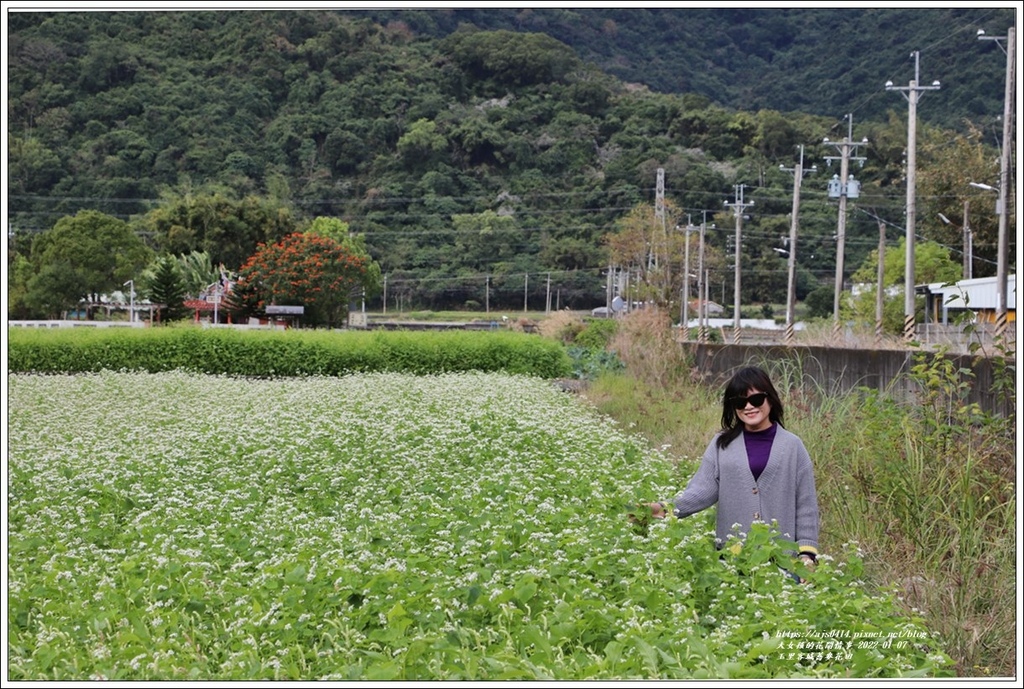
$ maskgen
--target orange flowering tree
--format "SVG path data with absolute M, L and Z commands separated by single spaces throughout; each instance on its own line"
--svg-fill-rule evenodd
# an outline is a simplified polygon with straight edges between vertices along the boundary
M 313 233 L 293 233 L 272 244 L 259 243 L 256 251 L 241 267 L 236 289 L 247 298 L 239 300 L 245 311 L 262 311 L 268 304 L 304 306 L 303 323 L 316 326 L 337 327 L 347 319 L 349 301 L 365 289 L 369 292 L 375 291 L 380 270 L 367 254 L 356 250 L 353 244 Z

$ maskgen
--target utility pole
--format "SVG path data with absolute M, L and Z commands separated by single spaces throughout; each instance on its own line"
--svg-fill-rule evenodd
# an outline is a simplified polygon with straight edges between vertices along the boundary
M 606 285 L 606 317 L 612 317 L 612 308 L 613 290 L 615 275 L 614 264 L 609 264 Z
M 792 346 L 794 337 L 795 284 L 796 250 L 801 183 L 803 175 L 807 173 L 816 172 L 816 165 L 805 171 L 803 168 L 804 146 L 800 144 L 800 154 L 799 161 L 796 167 L 791 169 L 780 165 L 780 170 L 794 172 L 794 187 L 790 234 L 788 244 L 788 283 L 785 340 L 786 344 Z
M 735 199 L 734 203 L 724 202 L 725 206 L 733 208 L 736 222 L 735 237 L 735 274 L 734 297 L 734 344 L 738 344 L 740 339 L 741 319 L 740 301 L 741 287 L 741 241 L 743 213 L 746 208 L 754 205 L 754 201 L 744 203 L 743 198 L 744 184 L 735 185 Z
M 710 284 L 709 269 L 705 269 L 703 277 L 704 281 L 704 293 L 703 297 L 704 313 L 703 323 L 700 328 L 699 335 L 699 340 L 701 344 L 706 344 L 708 339 L 708 327 L 707 306 L 707 302 L 709 298 Z
M 909 104 L 908 128 L 907 168 L 906 223 L 906 252 L 903 337 L 906 342 L 912 342 L 915 338 L 915 234 L 916 212 L 916 131 L 917 105 L 922 92 L 930 90 L 939 90 L 940 82 L 934 80 L 931 86 L 919 86 L 919 50 L 910 54 L 915 59 L 915 77 L 907 87 L 895 87 L 890 80 L 885 85 L 886 90 L 902 91 Z
M 134 283 L 134 279 L 130 279 L 122 284 L 125 286 L 129 286 L 130 298 L 129 318 L 129 322 L 134 323 L 135 319 L 134 296 L 135 296 Z M 215 301 L 215 312 L 217 305 Z
M 524 313 L 528 312 L 528 272 L 524 276 Z
M 485 312 L 489 314 L 489 302 L 490 282 L 490 278 L 488 274 L 485 280 Z
M 973 278 L 973 242 L 969 225 L 969 200 L 964 200 L 963 223 L 961 227 L 963 245 L 962 270 L 962 279 L 967 280 Z M 954 225 L 950 219 L 940 212 L 938 216 L 942 222 L 948 225 Z
M 877 217 L 879 232 L 878 260 L 875 314 L 876 319 L 875 328 L 875 344 L 880 346 L 883 332 L 884 298 L 884 277 L 885 233 L 885 223 Z
M 707 320 L 707 275 L 704 267 L 705 237 L 707 211 L 705 209 L 702 213 L 702 222 L 700 227 L 699 242 L 698 277 L 698 342 L 702 344 L 706 344 L 707 338 L 706 322 Z
M 829 198 L 839 197 L 837 232 L 837 246 L 833 322 L 833 340 L 838 341 L 841 328 L 840 309 L 843 286 L 844 259 L 845 253 L 846 212 L 847 198 L 859 198 L 859 183 L 849 173 L 849 163 L 851 159 L 859 161 L 862 166 L 865 158 L 853 155 L 859 145 L 866 144 L 868 139 L 856 144 L 852 140 L 852 114 L 847 114 L 846 118 L 848 122 L 848 137 L 841 142 L 831 142 L 826 137 L 824 143 L 834 145 L 840 152 L 841 169 L 838 177 L 833 177 L 829 184 Z M 829 166 L 836 157 L 826 156 Z
M 1015 27 L 1010 26 L 1005 37 L 986 37 L 983 30 L 979 30 L 978 35 L 979 40 L 994 40 L 998 42 L 1005 40 L 1006 44 L 1004 51 L 1007 55 L 1004 100 L 1003 127 L 1003 138 L 1000 160 L 999 215 L 997 266 L 996 345 L 1006 346 L 1005 335 L 1007 318 L 1008 284 L 1007 272 L 1008 250 L 1007 219 L 1009 214 L 1008 199 L 1009 165 L 1010 148 L 1013 126 L 1013 91 L 1015 75 Z
M 546 303 L 545 314 L 550 316 L 551 308 L 551 277 L 550 272 L 547 273 L 546 296 Z
M 385 273 L 383 280 L 383 292 L 382 307 L 382 311 L 386 316 L 387 310 L 387 280 L 388 276 Z
M 630 303 L 633 299 L 632 289 L 630 286 L 630 281 L 634 266 L 631 264 L 624 269 L 620 266 L 617 270 L 617 289 L 619 297 L 624 300 L 623 311 L 630 312 Z M 637 268 L 637 274 L 639 274 L 639 268 Z
M 688 215 L 687 226 L 684 228 L 678 228 L 684 230 L 685 252 L 682 290 L 682 302 L 680 312 L 680 319 L 681 337 L 683 341 L 688 341 L 689 333 L 688 325 L 689 319 L 690 252 L 690 242 L 689 240 L 690 232 L 699 228 L 693 226 Z
M 665 243 L 666 235 L 665 221 L 664 168 L 657 168 L 655 215 L 655 227 L 652 233 L 652 240 L 648 258 L 648 271 L 653 266 L 656 270 L 659 266 L 659 256 Z
M 973 279 L 973 239 L 969 223 L 969 200 L 964 200 L 963 223 L 964 258 L 963 279 Z

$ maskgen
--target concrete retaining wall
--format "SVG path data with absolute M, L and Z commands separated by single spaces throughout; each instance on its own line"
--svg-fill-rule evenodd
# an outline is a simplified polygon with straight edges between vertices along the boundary
M 1015 395 L 993 391 L 993 359 L 951 354 L 940 355 L 928 352 L 831 348 L 827 347 L 683 343 L 693 359 L 695 367 L 707 381 L 716 384 L 724 383 L 736 369 L 749 365 L 757 365 L 771 372 L 781 371 L 797 385 L 828 394 L 839 394 L 862 386 L 887 392 L 897 399 L 913 403 L 920 391 L 908 375 L 922 357 L 934 358 L 940 356 L 950 360 L 957 371 L 966 370 L 974 375 L 960 373 L 959 380 L 971 383 L 967 403 L 978 403 L 985 412 L 1006 416 L 1014 412 Z

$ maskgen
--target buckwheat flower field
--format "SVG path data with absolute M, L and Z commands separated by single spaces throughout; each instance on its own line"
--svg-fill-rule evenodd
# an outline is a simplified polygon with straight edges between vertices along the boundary
M 807 584 L 798 584 L 772 562 L 773 542 L 720 558 L 713 545 L 712 510 L 687 520 L 630 521 L 626 513 L 640 501 L 671 498 L 697 466 L 692 462 L 674 463 L 550 383 L 529 377 L 468 373 L 432 376 L 375 374 L 336 378 L 255 380 L 176 373 L 105 373 L 70 376 L 8 376 L 8 680 L 477 679 L 914 676 L 941 674 L 948 661 L 918 620 L 901 618 L 888 594 L 869 592 L 860 580 L 855 551 L 825 558 Z

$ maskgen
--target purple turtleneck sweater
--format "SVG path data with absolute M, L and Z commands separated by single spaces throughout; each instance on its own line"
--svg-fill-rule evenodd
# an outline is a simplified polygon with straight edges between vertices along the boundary
M 777 428 L 776 424 L 772 423 L 770 427 L 762 431 L 751 432 L 747 430 L 742 431 L 751 472 L 756 482 L 767 465 Z

